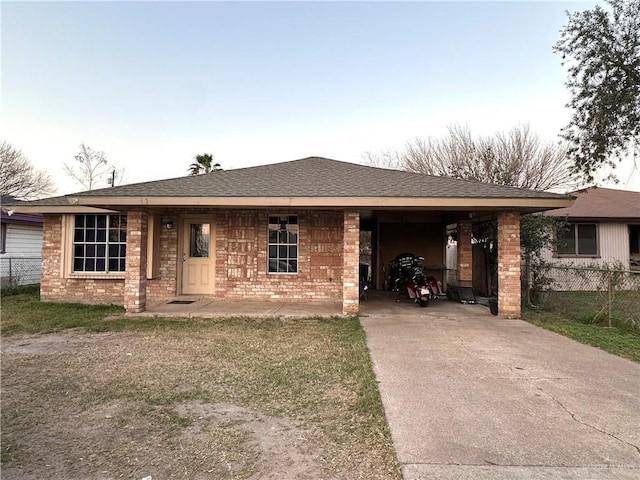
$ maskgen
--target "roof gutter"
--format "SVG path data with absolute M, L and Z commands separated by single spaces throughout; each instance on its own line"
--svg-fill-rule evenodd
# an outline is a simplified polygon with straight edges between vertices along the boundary
M 468 208 L 501 208 L 546 210 L 572 206 L 574 197 L 528 198 L 506 198 L 502 197 L 492 198 L 486 197 L 480 198 L 458 197 L 116 197 L 84 197 L 78 196 L 69 198 L 71 205 L 111 207 L 120 206 L 134 207 L 141 206 L 175 206 L 179 207 L 198 206 L 221 207 L 299 207 L 384 208 L 447 208 L 451 209 Z

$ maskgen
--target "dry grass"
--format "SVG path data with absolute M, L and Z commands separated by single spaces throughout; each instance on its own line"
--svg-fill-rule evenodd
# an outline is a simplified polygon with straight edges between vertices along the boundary
M 268 478 L 400 478 L 362 330 L 357 319 L 258 320 L 237 318 L 213 321 L 155 320 L 138 323 L 134 320 L 94 320 L 81 331 L 71 330 L 45 335 L 13 336 L 2 339 L 2 474 L 8 478 L 144 478 Z M 86 333 L 86 327 L 108 333 Z M 9 313 L 5 302 L 2 322 Z

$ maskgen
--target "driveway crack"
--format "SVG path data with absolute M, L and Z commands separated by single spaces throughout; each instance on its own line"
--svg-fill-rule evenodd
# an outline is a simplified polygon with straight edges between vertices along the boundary
M 552 394 L 546 391 L 541 387 L 532 383 L 535 388 L 550 398 L 555 402 L 566 412 L 571 416 L 573 420 L 580 424 L 585 426 L 593 430 L 606 435 L 618 441 L 634 448 L 640 456 L 640 447 L 625 440 L 613 434 L 581 420 L 577 417 L 575 413 L 570 410 L 557 398 Z

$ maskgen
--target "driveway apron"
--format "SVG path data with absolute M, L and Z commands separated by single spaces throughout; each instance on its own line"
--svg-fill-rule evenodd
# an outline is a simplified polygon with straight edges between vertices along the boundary
M 362 319 L 373 364 L 392 437 L 405 480 L 430 479 L 580 479 L 640 479 L 640 365 L 518 320 L 506 320 L 488 315 L 486 308 L 476 305 L 460 305 L 445 312 L 416 309 L 415 313 L 373 314 Z

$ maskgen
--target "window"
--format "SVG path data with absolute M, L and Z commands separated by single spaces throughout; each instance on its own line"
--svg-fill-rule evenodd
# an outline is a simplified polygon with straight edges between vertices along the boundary
M 592 224 L 572 223 L 565 229 L 558 232 L 558 242 L 556 254 L 560 255 L 566 255 L 581 256 L 579 255 L 596 256 L 598 253 L 597 224 Z
M 7 229 L 7 224 L 3 223 L 1 224 L 0 225 L 0 253 L 4 254 L 6 251 Z
M 630 255 L 636 255 L 640 254 L 640 225 L 629 225 L 630 242 Z
M 83 214 L 74 217 L 72 268 L 73 272 L 90 273 L 90 272 L 105 273 L 124 272 L 126 261 L 126 241 L 127 219 L 126 215 L 105 215 Z
M 299 270 L 297 269 L 298 247 L 298 216 L 269 216 L 268 247 L 268 273 L 295 273 Z

